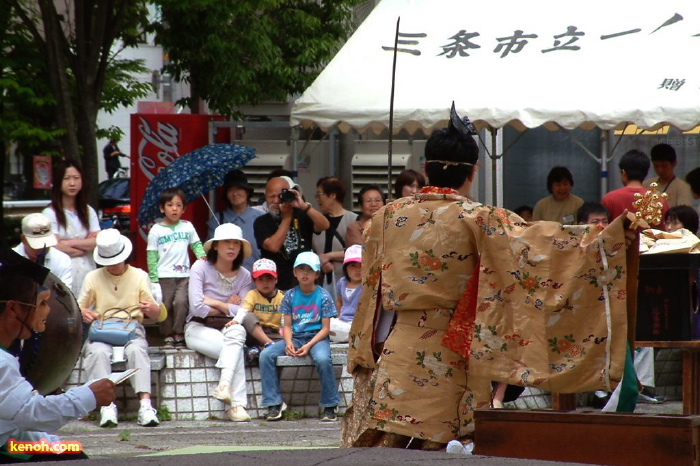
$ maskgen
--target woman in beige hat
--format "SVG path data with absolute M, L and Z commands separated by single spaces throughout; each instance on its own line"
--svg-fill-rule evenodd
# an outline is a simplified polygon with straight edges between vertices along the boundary
M 214 391 L 213 396 L 226 404 L 233 405 L 226 412 L 227 417 L 234 422 L 250 421 L 250 417 L 246 411 L 247 397 L 244 364 L 244 346 L 246 338 L 246 331 L 241 324 L 247 311 L 241 306 L 246 295 L 253 287 L 250 272 L 241 266 L 245 258 L 250 256 L 252 248 L 249 242 L 244 239 L 241 228 L 231 223 L 226 223 L 217 227 L 213 237 L 204 244 L 204 248 L 207 253 L 207 261 L 198 261 L 190 268 L 189 293 L 190 308 L 185 327 L 185 338 L 187 347 L 218 361 L 215 365 L 221 369 L 219 384 Z M 234 323 L 222 329 L 212 328 L 206 318 L 215 316 L 230 317 Z
M 132 242 L 115 229 L 107 229 L 99 232 L 96 238 L 96 246 L 93 253 L 94 261 L 102 267 L 89 273 L 85 276 L 78 301 L 81 309 L 84 323 L 89 324 L 103 316 L 105 311 L 116 308 L 124 310 L 109 318 L 132 319 L 138 322 L 135 331 L 135 338 L 127 342 L 124 347 L 127 369 L 140 368 L 129 381 L 140 400 L 138 419 L 139 424 L 145 427 L 158 425 L 159 421 L 150 400 L 151 380 L 151 367 L 144 327 L 141 323 L 144 317 L 155 320 L 159 318 L 160 308 L 152 297 L 148 273 L 126 263 L 132 251 Z M 104 378 L 109 376 L 111 372 L 112 345 L 101 341 L 92 341 L 89 336 L 83 348 L 86 374 L 89 380 Z M 117 426 L 117 407 L 113 404 L 101 408 L 100 427 Z

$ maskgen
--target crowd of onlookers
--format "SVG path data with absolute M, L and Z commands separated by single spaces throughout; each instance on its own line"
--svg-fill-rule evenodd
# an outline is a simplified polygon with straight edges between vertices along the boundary
M 166 348 L 190 348 L 215 360 L 220 372 L 219 384 L 211 395 L 231 407 L 225 412 L 231 421 L 250 421 L 246 408 L 245 362 L 260 364 L 264 406 L 268 408 L 267 420 L 280 420 L 287 407 L 280 394 L 275 361 L 279 355 L 311 356 L 320 374 L 322 421 L 334 421 L 339 400 L 331 359 L 330 342 L 347 342 L 351 323 L 362 292 L 362 232 L 369 219 L 388 201 L 379 185 L 364 185 L 357 195 L 358 214 L 346 209 L 348 192 L 341 179 L 330 176 L 317 180 L 313 206 L 287 170 L 270 172 L 261 206 L 250 203 L 255 191 L 242 170 L 234 170 L 226 175 L 221 191 L 224 208 L 211 216 L 203 242 L 193 224 L 182 218 L 188 201 L 180 188 L 167 189 L 160 194 L 161 218 L 149 228 L 146 271 L 128 264 L 132 249 L 130 240 L 115 229 L 101 230 L 95 210 L 88 205 L 81 168 L 68 160 L 55 168 L 51 204 L 40 214 L 31 214 L 23 219 L 21 241 L 14 251 L 48 268 L 73 291 L 81 309 L 84 326 L 83 360 L 88 379 L 99 379 L 110 375 L 115 346 L 123 346 L 127 367 L 141 369 L 130 381 L 141 401 L 138 422 L 145 427 L 160 423 L 150 401 L 150 363 L 143 321 L 157 322 Z M 658 144 L 651 149 L 651 157 L 636 149 L 623 154 L 618 164 L 623 187 L 588 202 L 572 193 L 574 177 L 566 167 L 553 167 L 546 178 L 549 195 L 533 206 L 514 209 L 526 222 L 546 220 L 567 224 L 605 225 L 626 210 L 635 212 L 634 201 L 655 182 L 657 192 L 666 194 L 659 228 L 672 231 L 683 227 L 697 234 L 698 217 L 691 200 L 700 197 L 700 168 L 692 171 L 682 180 L 675 175 L 676 155 L 672 145 Z M 110 319 L 128 321 L 133 326 L 128 340 L 122 344 L 104 340 L 92 327 Z M 427 184 L 425 178 L 417 171 L 405 170 L 396 179 L 393 198 L 409 197 Z M 115 404 L 101 407 L 100 426 L 114 426 L 119 422 Z M 654 371 L 641 383 L 652 388 Z M 657 176 L 648 178 L 652 164 Z
M 671 232 L 684 228 L 694 234 L 698 233 L 699 222 L 698 213 L 692 205 L 693 199 L 700 199 L 700 168 L 695 169 L 686 174 L 685 181 L 676 175 L 677 158 L 675 150 L 670 144 L 657 144 L 651 148 L 650 157 L 640 150 L 631 150 L 623 154 L 618 164 L 623 187 L 607 193 L 600 199 L 586 201 L 572 193 L 574 182 L 572 174 L 566 167 L 560 166 L 552 168 L 547 177 L 547 189 L 552 194 L 538 201 L 533 209 L 528 206 L 520 206 L 513 211 L 527 221 L 549 220 L 565 224 L 597 225 L 604 226 L 626 211 L 637 213 L 635 201 L 650 190 L 653 182 L 657 193 L 667 195 L 660 199 L 662 205 L 661 222 L 650 227 Z M 645 388 L 640 395 L 640 402 L 659 403 L 664 398 L 654 396 L 652 389 L 655 386 L 653 348 L 637 348 L 635 356 L 635 366 L 640 382 Z M 605 401 L 609 396 L 604 393 L 598 393 L 597 397 Z M 649 177 L 649 171 L 652 166 L 657 176 Z
M 221 370 L 219 383 L 212 396 L 231 406 L 225 413 L 231 421 L 248 421 L 244 363 L 259 363 L 263 385 L 263 405 L 268 407 L 267 420 L 279 420 L 287 407 L 280 396 L 275 364 L 278 355 L 311 356 L 320 374 L 322 420 L 334 422 L 339 401 L 331 359 L 330 342 L 347 342 L 350 326 L 361 295 L 362 230 L 368 220 L 387 201 L 383 190 L 375 185 L 364 186 L 357 195 L 358 214 L 345 209 L 347 190 L 340 178 L 324 177 L 318 180 L 314 195 L 317 207 L 308 202 L 288 171 L 277 170 L 270 173 L 261 206 L 250 204 L 254 191 L 242 170 L 228 172 L 221 187 L 224 209 L 211 215 L 204 243 L 192 223 L 182 218 L 188 201 L 183 191 L 175 187 L 160 193 L 161 218 L 150 226 L 146 250 L 147 271 L 128 264 L 134 247 L 128 238 L 115 229 L 100 230 L 97 214 L 88 203 L 80 165 L 67 160 L 55 168 L 51 204 L 39 214 L 27 215 L 22 222 L 21 242 L 14 251 L 52 271 L 76 296 L 83 318 L 83 355 L 87 379 L 100 379 L 109 375 L 116 356 L 125 358 L 127 367 L 141 369 L 129 380 L 141 402 L 137 422 L 146 427 L 160 424 L 150 400 L 150 362 L 144 322 L 158 323 L 165 348 L 189 348 L 214 359 Z M 409 195 L 426 185 L 423 175 L 407 169 L 396 179 L 396 197 Z M 130 324 L 127 341 L 114 341 L 94 329 L 111 321 L 124 321 Z M 100 409 L 100 426 L 118 425 L 117 407 L 112 403 Z

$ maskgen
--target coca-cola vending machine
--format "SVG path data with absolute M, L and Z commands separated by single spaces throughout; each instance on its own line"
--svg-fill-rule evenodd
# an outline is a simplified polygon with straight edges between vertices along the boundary
M 217 115 L 187 114 L 152 114 L 131 114 L 131 181 L 130 188 L 132 209 L 130 214 L 131 226 L 131 238 L 134 243 L 134 253 L 132 257 L 132 264 L 147 271 L 146 254 L 147 238 L 150 225 L 140 225 L 137 218 L 141 200 L 150 181 L 161 169 L 167 166 L 176 158 L 196 149 L 209 144 L 209 122 L 226 120 L 223 116 Z M 209 209 L 203 199 L 199 198 L 187 205 L 183 218 L 192 222 L 202 241 L 206 240 L 207 230 L 206 223 L 210 216 Z M 230 142 L 230 133 L 226 130 L 219 130 L 215 136 L 214 142 Z

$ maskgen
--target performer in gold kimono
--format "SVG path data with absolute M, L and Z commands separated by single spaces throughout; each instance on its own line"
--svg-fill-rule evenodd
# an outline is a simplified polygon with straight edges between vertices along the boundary
M 430 184 L 412 197 L 396 200 L 375 213 L 365 230 L 363 264 L 363 294 L 350 333 L 348 368 L 355 381 L 353 401 L 343 421 L 343 446 L 406 446 L 411 439 L 418 439 L 411 447 L 441 447 L 450 440 L 469 436 L 474 431 L 473 410 L 490 406 L 492 381 L 565 393 L 609 389 L 620 381 L 624 365 L 627 333 L 625 234 L 621 217 L 604 229 L 596 226 L 565 226 L 552 222 L 525 223 L 520 217 L 503 209 L 482 205 L 467 198 L 479 153 L 467 120 L 460 120 L 453 108 L 449 128 L 434 132 L 425 145 L 426 171 Z

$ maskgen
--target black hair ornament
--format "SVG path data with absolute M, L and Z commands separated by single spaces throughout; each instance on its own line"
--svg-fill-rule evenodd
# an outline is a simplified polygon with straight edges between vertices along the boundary
M 448 126 L 449 130 L 458 132 L 463 135 L 468 136 L 476 135 L 477 132 L 474 126 L 468 118 L 469 117 L 460 118 L 456 111 L 455 104 L 453 100 L 450 114 L 450 118 Z

